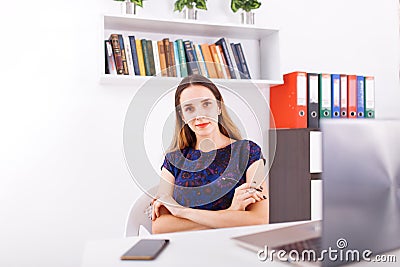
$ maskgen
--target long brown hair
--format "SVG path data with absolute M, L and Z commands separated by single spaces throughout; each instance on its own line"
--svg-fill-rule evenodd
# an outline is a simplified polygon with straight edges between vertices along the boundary
M 216 85 L 211 81 L 205 77 L 197 74 L 193 74 L 182 79 L 176 90 L 175 97 L 175 110 L 176 120 L 174 134 L 173 139 L 169 148 L 168 151 L 173 151 L 187 147 L 195 148 L 197 140 L 194 132 L 189 128 L 188 124 L 184 124 L 181 115 L 179 107 L 180 107 L 180 98 L 181 94 L 184 90 L 190 86 L 195 85 L 199 85 L 208 88 L 212 92 L 220 106 L 221 113 L 218 117 L 218 126 L 221 133 L 230 138 L 237 140 L 241 140 L 241 135 L 239 130 L 230 117 L 227 111 L 221 94 Z

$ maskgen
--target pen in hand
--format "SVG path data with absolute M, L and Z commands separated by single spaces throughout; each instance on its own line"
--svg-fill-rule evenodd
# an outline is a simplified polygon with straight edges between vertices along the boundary
M 262 192 L 263 190 L 263 186 L 262 188 L 261 184 L 259 188 L 253 187 L 255 186 L 250 186 L 250 190 L 255 190 L 259 192 Z M 236 183 L 239 181 L 237 180 L 232 178 L 226 177 L 222 177 L 221 179 L 225 181 L 230 180 L 235 182 Z M 268 198 L 264 195 L 263 194 L 263 199 L 267 199 Z M 253 181 L 253 184 L 256 184 L 256 181 Z

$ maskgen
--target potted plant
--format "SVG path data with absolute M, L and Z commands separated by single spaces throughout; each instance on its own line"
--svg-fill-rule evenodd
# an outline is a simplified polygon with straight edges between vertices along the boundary
M 197 19 L 197 9 L 207 10 L 206 4 L 206 0 L 177 0 L 174 5 L 174 11 L 184 12 L 184 17 L 187 19 Z
M 232 11 L 236 13 L 240 8 L 243 11 L 241 15 L 243 24 L 254 24 L 254 12 L 252 12 L 252 10 L 257 9 L 261 6 L 261 2 L 260 2 L 256 0 L 231 0 L 231 7 Z
M 136 6 L 144 7 L 143 6 L 143 0 L 113 0 L 116 1 L 123 2 L 121 6 L 122 13 L 125 14 L 136 14 Z

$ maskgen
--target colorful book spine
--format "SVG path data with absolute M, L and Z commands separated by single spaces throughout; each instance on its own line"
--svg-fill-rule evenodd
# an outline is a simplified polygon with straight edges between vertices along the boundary
M 136 48 L 138 57 L 138 61 L 140 73 L 140 76 L 146 76 L 145 66 L 143 52 L 141 40 L 135 40 L 136 42 Z
M 147 44 L 147 40 L 143 39 L 141 41 L 143 53 L 144 62 L 146 74 L 146 76 L 151 76 L 151 69 L 149 57 L 149 53 Z
M 103 44 L 104 44 L 104 53 L 105 51 L 104 57 L 105 61 L 104 62 L 105 65 L 103 66 L 105 67 L 104 72 L 106 74 L 110 74 L 108 59 L 107 46 L 107 40 L 105 40 Z
M 209 77 L 210 78 L 218 78 L 217 71 L 216 72 L 214 61 L 212 57 L 210 49 L 208 44 L 201 44 L 200 46 L 202 53 L 207 69 Z
M 126 53 L 126 57 L 128 69 L 129 74 L 131 75 L 135 75 L 133 63 L 131 49 L 129 38 L 126 36 L 122 39 L 124 39 Z
M 246 79 L 246 77 L 243 72 L 242 65 L 239 59 L 238 53 L 234 43 L 231 43 L 230 45 L 231 47 L 235 62 L 236 62 L 236 65 L 239 72 L 239 77 L 242 79 Z
M 133 60 L 134 72 L 135 75 L 140 75 L 140 72 L 138 59 L 136 45 L 135 37 L 133 36 L 129 36 L 128 35 L 131 48 L 132 60 Z
M 124 71 L 124 75 L 129 75 L 128 63 L 127 61 L 125 48 L 124 41 L 122 34 L 118 34 L 118 36 L 120 44 L 121 51 L 121 55 Z
M 199 66 L 198 65 L 197 58 L 194 51 L 192 42 L 188 40 L 183 42 L 185 47 L 185 51 L 186 55 L 188 68 L 189 74 L 200 74 Z
M 157 44 L 159 52 L 159 56 L 161 72 L 161 76 L 165 77 L 168 76 L 167 72 L 166 57 L 164 49 L 164 46 L 163 41 L 158 41 Z
M 194 49 L 198 60 L 199 68 L 200 66 L 200 71 L 202 75 L 208 78 L 209 77 L 206 65 L 204 61 L 204 59 L 201 50 L 200 46 L 197 44 L 193 44 Z
M 161 76 L 161 70 L 159 54 L 158 45 L 157 41 L 153 40 L 152 43 L 154 59 L 155 69 L 155 75 L 157 76 Z
M 250 71 L 249 70 L 245 57 L 242 47 L 240 43 L 236 44 L 235 43 L 236 50 L 238 54 L 240 62 L 241 62 L 242 70 L 245 76 L 245 79 L 251 79 Z
M 116 34 L 111 34 L 110 38 L 108 39 L 111 41 L 114 58 L 117 72 L 118 75 L 124 74 L 124 69 L 122 61 L 121 50 L 118 35 Z
M 176 71 L 177 66 L 175 60 L 174 46 L 174 42 L 172 41 L 169 42 L 170 50 L 169 48 L 171 63 L 171 73 L 173 77 L 177 77 L 177 69 Z
M 226 66 L 226 61 L 223 54 L 222 49 L 220 45 L 216 45 L 217 53 L 221 66 L 222 70 L 223 76 L 225 79 L 230 79 L 230 74 L 227 64 Z
M 111 42 L 110 40 L 105 40 L 105 49 L 106 63 L 106 67 L 105 74 L 113 74 L 113 75 L 117 74 L 117 72 L 114 59 Z
M 175 67 L 176 71 L 176 76 L 178 77 L 182 77 L 181 74 L 180 62 L 178 53 L 178 49 L 177 42 L 175 41 L 173 42 L 171 43 L 173 43 L 174 51 L 174 56 L 176 68 Z
M 154 55 L 153 53 L 152 40 L 146 40 L 147 47 L 148 51 L 150 67 L 150 72 L 151 76 L 154 76 L 156 74 L 155 65 Z
M 172 59 L 170 51 L 170 43 L 169 38 L 164 38 L 163 41 L 164 46 L 165 60 L 166 58 L 167 75 L 168 77 L 172 77 L 173 76 L 172 65 Z
M 228 67 L 229 72 L 232 79 L 236 79 L 236 75 L 235 68 L 234 64 L 232 60 L 233 58 L 233 54 L 231 51 L 229 43 L 226 38 L 221 38 L 215 43 L 220 46 L 224 55 L 226 63 L 226 64 Z
M 213 59 L 214 65 L 215 68 L 218 76 L 218 78 L 224 78 L 224 75 L 223 75 L 221 63 L 218 56 L 217 48 L 215 44 L 211 44 L 210 46 L 209 44 L 210 51 Z
M 176 40 L 178 47 L 178 51 L 180 67 L 181 76 L 184 77 L 188 76 L 187 62 L 185 52 L 184 44 L 182 39 L 178 39 Z

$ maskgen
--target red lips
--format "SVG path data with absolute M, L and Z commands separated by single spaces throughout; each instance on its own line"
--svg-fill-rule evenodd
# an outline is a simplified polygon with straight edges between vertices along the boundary
M 208 126 L 210 123 L 208 122 L 209 123 L 196 124 L 196 126 L 200 128 L 204 128 Z

